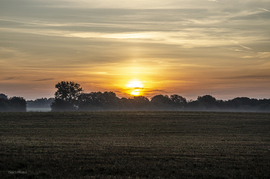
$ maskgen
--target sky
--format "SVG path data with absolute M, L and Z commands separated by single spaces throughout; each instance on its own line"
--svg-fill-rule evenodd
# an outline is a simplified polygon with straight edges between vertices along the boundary
M 140 94 L 150 98 L 158 94 L 177 94 L 190 99 L 195 99 L 199 96 L 208 94 L 220 99 L 231 99 L 236 97 L 265 98 L 270 99 L 270 5 L 269 0 L 140 0 L 133 1 L 122 0 L 0 0 L 0 92 L 10 96 L 20 96 L 26 99 L 34 99 L 44 97 L 53 97 L 56 90 L 54 85 L 61 81 L 73 81 L 80 84 L 85 92 L 103 91 L 113 91 L 120 97 L 129 97 L 132 90 L 137 90 Z M 134 81 L 142 86 L 129 86 Z

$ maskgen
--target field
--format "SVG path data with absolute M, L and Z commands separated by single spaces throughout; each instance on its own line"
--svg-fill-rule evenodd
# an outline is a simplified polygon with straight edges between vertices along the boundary
M 0 178 L 120 178 L 270 178 L 270 113 L 221 113 L 199 112 L 85 112 L 55 113 L 51 112 L 41 113 L 28 112 L 26 113 L 0 113 Z

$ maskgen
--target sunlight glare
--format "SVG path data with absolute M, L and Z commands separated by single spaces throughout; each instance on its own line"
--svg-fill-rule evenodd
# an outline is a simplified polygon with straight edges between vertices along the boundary
M 132 91 L 131 92 L 130 94 L 135 96 L 139 96 L 141 94 L 140 89 L 136 89 Z
M 142 82 L 143 81 L 137 80 L 130 80 L 126 85 L 127 88 L 129 88 L 129 92 L 127 92 L 131 95 L 136 96 L 142 95 L 142 90 L 144 86 Z
M 129 82 L 126 86 L 129 88 L 143 88 L 143 85 L 141 81 L 137 80 L 133 80 L 129 81 Z

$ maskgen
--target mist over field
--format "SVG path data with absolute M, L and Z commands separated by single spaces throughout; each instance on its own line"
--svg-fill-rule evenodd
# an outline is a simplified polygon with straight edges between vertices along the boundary
M 59 111 L 108 111 L 112 110 L 119 111 L 198 111 L 235 112 L 270 112 L 270 100 L 266 99 L 252 99 L 245 97 L 240 98 L 240 97 L 225 101 L 221 100 L 217 100 L 213 97 L 209 95 L 203 96 L 194 101 L 187 101 L 182 96 L 180 101 L 172 100 L 172 97 L 159 95 L 150 99 L 150 100 L 144 97 L 134 97 L 129 99 L 123 98 L 115 98 L 116 102 L 105 102 L 101 100 L 91 101 L 85 102 L 73 108 L 66 108 L 62 107 Z M 52 110 L 51 106 L 54 101 L 53 97 L 49 99 L 44 98 L 40 99 L 27 101 L 27 112 L 48 112 Z M 181 97 L 175 95 L 173 97 Z

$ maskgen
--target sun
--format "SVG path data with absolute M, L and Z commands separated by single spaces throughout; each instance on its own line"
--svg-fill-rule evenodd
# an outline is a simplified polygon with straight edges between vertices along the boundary
M 136 89 L 132 91 L 131 90 L 130 94 L 135 96 L 139 96 L 141 93 L 139 89 Z
M 143 88 L 144 87 L 141 81 L 137 80 L 131 80 L 131 82 L 130 80 L 126 86 L 129 88 Z
M 137 80 L 130 80 L 126 85 L 127 89 L 128 87 L 128 92 L 129 94 L 134 96 L 138 96 L 142 95 L 144 86 L 142 82 L 143 81 Z

